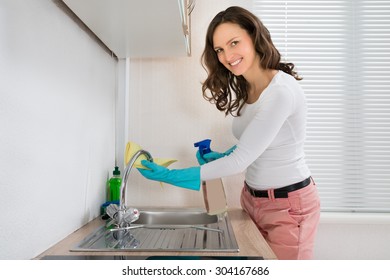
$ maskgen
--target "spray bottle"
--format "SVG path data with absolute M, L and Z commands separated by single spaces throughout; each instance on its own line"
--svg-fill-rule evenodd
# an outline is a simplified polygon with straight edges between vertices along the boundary
M 214 215 L 226 212 L 227 208 L 226 196 L 223 185 L 219 178 L 215 180 L 211 180 L 206 183 L 205 181 L 202 181 L 202 186 L 204 202 L 206 210 L 209 215 Z M 194 147 L 198 147 L 198 150 L 201 156 L 211 152 L 210 145 L 212 140 L 206 139 L 201 141 L 194 143 Z

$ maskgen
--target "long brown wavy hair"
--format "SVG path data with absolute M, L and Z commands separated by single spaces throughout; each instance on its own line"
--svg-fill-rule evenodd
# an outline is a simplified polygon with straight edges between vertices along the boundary
M 240 112 L 243 106 L 248 99 L 248 94 L 250 86 L 243 76 L 235 76 L 228 70 L 219 61 L 213 45 L 213 36 L 216 28 L 221 24 L 226 22 L 237 24 L 246 31 L 250 35 L 256 51 L 260 57 L 260 66 L 264 69 L 270 69 L 281 70 L 292 76 L 298 80 L 302 80 L 294 70 L 294 64 L 281 62 L 281 55 L 272 42 L 270 32 L 254 14 L 243 8 L 235 6 L 232 6 L 216 15 L 209 25 L 206 36 L 205 48 L 201 57 L 201 61 L 203 68 L 207 71 L 208 75 L 207 79 L 203 82 L 202 87 L 203 97 L 211 103 L 215 103 L 218 110 L 224 111 L 226 115 L 240 116 Z M 207 90 L 211 92 L 211 96 L 207 94 Z M 235 99 L 232 94 L 232 90 L 235 94 Z

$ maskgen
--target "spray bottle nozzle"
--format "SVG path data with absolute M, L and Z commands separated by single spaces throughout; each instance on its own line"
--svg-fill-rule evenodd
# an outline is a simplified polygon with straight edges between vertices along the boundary
M 203 155 L 211 152 L 210 145 L 211 141 L 210 139 L 207 139 L 194 143 L 194 147 L 198 147 L 199 148 L 199 152 L 202 157 Z

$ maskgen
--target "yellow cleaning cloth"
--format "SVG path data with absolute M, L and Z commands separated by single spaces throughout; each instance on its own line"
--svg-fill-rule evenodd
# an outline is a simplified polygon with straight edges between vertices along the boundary
M 135 153 L 140 150 L 142 149 L 139 145 L 133 142 L 128 142 L 126 146 L 125 155 L 125 162 L 126 166 L 127 164 Z M 167 167 L 171 164 L 177 161 L 178 160 L 173 159 L 153 158 L 153 162 L 157 164 L 162 166 Z M 134 167 L 143 169 L 147 169 L 141 163 L 142 160 L 146 160 L 147 159 L 145 155 L 140 155 L 134 164 Z

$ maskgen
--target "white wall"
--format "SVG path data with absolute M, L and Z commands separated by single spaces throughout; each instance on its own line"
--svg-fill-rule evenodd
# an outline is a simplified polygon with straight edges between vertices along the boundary
M 37 0 L 32 1 L 14 0 L 1 0 L 0 5 L 0 184 L 0 259 L 30 259 L 48 248 L 99 214 L 99 206 L 105 199 L 105 181 L 114 164 L 114 121 L 115 71 L 117 62 L 57 5 L 57 1 Z
M 328 260 L 336 259 L 339 260 L 346 260 L 350 259 L 357 260 L 390 260 L 390 218 L 388 214 L 370 213 L 326 213 L 321 213 L 321 222 L 319 227 L 314 255 L 315 259 Z
M 202 98 L 200 82 L 205 79 L 205 72 L 200 65 L 200 57 L 203 50 L 206 30 L 209 23 L 216 13 L 231 5 L 239 5 L 250 8 L 251 1 L 240 0 L 236 1 L 198 0 L 192 15 L 192 43 L 193 53 L 191 58 L 131 59 L 130 74 L 130 119 L 128 139 L 137 142 L 156 157 L 172 157 L 180 160 L 171 167 L 188 167 L 196 164 L 195 151 L 192 144 L 196 141 L 206 138 L 211 138 L 213 147 L 217 150 L 224 150 L 234 144 L 235 140 L 231 133 L 231 118 L 225 118 L 223 113 L 219 113 L 215 108 Z M 315 251 L 315 259 L 390 259 L 389 224 L 386 218 L 376 222 L 354 215 L 342 220 L 322 214 Z M 131 179 L 133 184 L 131 193 L 127 200 L 135 205 L 179 206 L 196 206 L 203 207 L 201 193 L 181 189 L 170 186 L 165 186 L 161 189 L 158 183 L 147 181 L 134 172 Z M 239 197 L 243 179 L 243 174 L 223 179 L 230 205 L 239 207 Z

